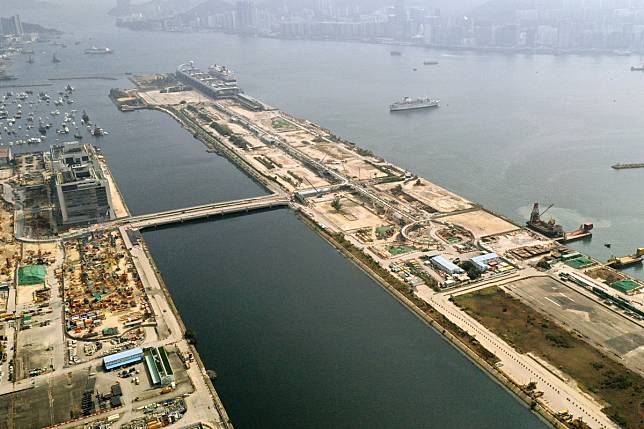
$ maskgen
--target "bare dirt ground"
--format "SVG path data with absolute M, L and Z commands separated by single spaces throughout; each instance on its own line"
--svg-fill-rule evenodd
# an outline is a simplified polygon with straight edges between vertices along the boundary
M 441 220 L 459 225 L 470 231 L 477 239 L 486 236 L 498 234 L 516 230 L 518 229 L 518 227 L 509 222 L 506 221 L 483 210 L 479 210 L 475 211 L 445 217 L 442 217 Z

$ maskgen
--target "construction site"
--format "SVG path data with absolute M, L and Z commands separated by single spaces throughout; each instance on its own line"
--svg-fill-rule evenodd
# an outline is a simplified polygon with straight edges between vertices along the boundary
M 127 331 L 138 327 L 149 318 L 151 314 L 143 286 L 118 229 L 101 233 L 97 233 L 64 243 L 65 253 L 63 268 L 63 281 L 65 293 L 65 307 L 66 329 L 70 337 L 89 339 L 109 338 L 122 335 Z

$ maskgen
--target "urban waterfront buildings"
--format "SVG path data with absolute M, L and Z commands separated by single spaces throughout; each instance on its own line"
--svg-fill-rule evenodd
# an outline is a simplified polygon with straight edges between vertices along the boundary
M 248 0 L 241 0 L 228 7 L 206 3 L 192 10 L 159 18 L 139 14 L 123 17 L 119 24 L 138 29 L 148 28 L 171 31 L 194 29 L 202 29 L 282 38 L 348 40 L 375 42 L 400 42 L 426 46 L 477 49 L 492 49 L 557 52 L 612 51 L 616 53 L 644 52 L 644 0 L 589 1 L 585 0 L 554 0 L 550 2 L 526 1 L 509 2 L 487 1 L 477 7 L 448 12 L 433 8 L 410 7 L 404 0 L 392 0 L 389 7 L 371 7 L 338 0 L 318 0 L 307 5 L 278 8 Z
M 75 142 L 52 146 L 51 153 L 52 173 L 55 199 L 60 217 L 60 224 L 69 225 L 105 221 L 114 217 L 109 184 L 99 164 L 97 155 L 93 147 Z

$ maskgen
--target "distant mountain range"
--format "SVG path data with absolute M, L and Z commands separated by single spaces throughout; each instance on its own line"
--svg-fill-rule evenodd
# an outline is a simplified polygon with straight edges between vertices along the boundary
M 184 13 L 201 4 L 205 0 L 152 0 L 145 2 L 131 5 L 128 10 L 122 10 L 115 7 L 108 13 L 113 16 L 123 16 L 135 13 L 141 13 L 145 15 L 164 16 L 170 16 Z
M 23 31 L 26 33 L 54 34 L 63 34 L 59 31 L 54 29 L 44 27 L 38 24 L 22 22 Z M 7 34 L 13 33 L 13 22 L 11 18 L 6 18 L 0 17 L 0 28 L 3 28 Z M 6 30 L 9 29 L 9 31 Z
M 48 9 L 56 7 L 56 5 L 52 3 L 46 1 L 34 0 L 1 0 L 3 11 L 4 13 L 8 9 L 22 10 L 43 9 Z

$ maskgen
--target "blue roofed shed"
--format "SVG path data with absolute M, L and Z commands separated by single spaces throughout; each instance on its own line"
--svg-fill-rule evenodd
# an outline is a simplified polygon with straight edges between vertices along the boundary
M 127 350 L 121 352 L 106 356 L 103 359 L 103 363 L 106 370 L 110 370 L 134 363 L 140 362 L 143 358 L 143 348 L 134 348 Z
M 489 253 L 483 255 L 477 256 L 470 259 L 473 264 L 474 264 L 479 271 L 486 271 L 488 268 L 488 262 L 499 258 L 496 253 Z
M 460 273 L 464 273 L 464 270 L 444 257 L 439 255 L 430 259 L 431 263 L 437 268 L 441 270 L 450 274 Z

